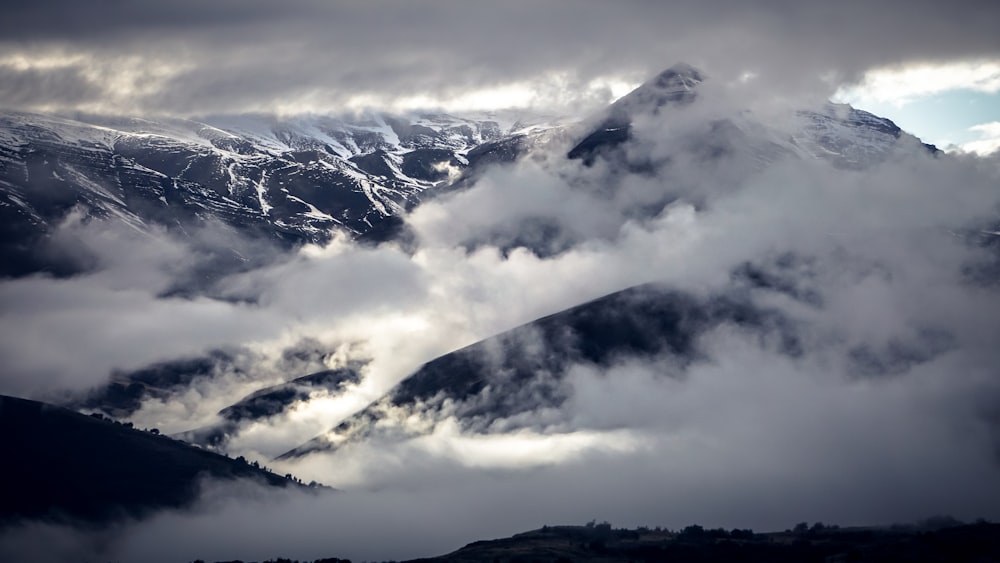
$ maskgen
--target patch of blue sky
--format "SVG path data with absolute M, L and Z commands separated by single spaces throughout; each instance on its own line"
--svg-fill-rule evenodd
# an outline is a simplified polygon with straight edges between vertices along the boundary
M 993 122 L 1000 122 L 1000 92 L 991 93 L 962 89 L 956 89 L 913 97 L 898 102 L 869 98 L 862 95 L 845 100 L 857 108 L 891 119 L 904 130 L 943 149 L 955 148 L 982 139 L 983 132 L 972 127 Z

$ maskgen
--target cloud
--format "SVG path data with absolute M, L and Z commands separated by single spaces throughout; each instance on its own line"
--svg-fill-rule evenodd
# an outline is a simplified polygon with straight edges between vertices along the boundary
M 994 153 L 1000 150 L 1000 122 L 991 122 L 974 126 L 969 129 L 979 135 L 981 139 L 962 144 L 960 150 L 970 153 L 986 156 Z
M 1000 93 L 1000 60 L 990 60 L 923 63 L 875 69 L 866 73 L 861 83 L 840 94 L 847 100 L 865 99 L 902 106 L 918 98 L 954 90 L 968 90 L 986 93 Z
M 996 517 L 996 468 L 982 424 L 968 408 L 983 394 L 982 374 L 967 369 L 960 356 L 944 357 L 901 378 L 845 382 L 831 365 L 779 356 L 726 330 L 710 336 L 713 361 L 694 367 L 682 381 L 664 377 L 658 366 L 629 362 L 603 372 L 582 365 L 574 369 L 568 381 L 575 391 L 568 409 L 575 421 L 604 430 L 469 436 L 447 428 L 406 444 L 373 442 L 346 449 L 325 468 L 329 473 L 366 472 L 364 483 L 345 493 L 318 496 L 240 487 L 212 487 L 194 511 L 166 513 L 96 533 L 36 524 L 10 530 L 0 538 L 0 553 L 25 556 L 33 560 L 80 558 L 156 561 L 342 557 L 383 560 L 445 554 L 475 539 L 500 537 L 548 524 L 607 519 L 617 526 L 656 525 L 678 528 L 691 524 L 779 531 L 805 519 L 851 525 L 900 522 L 946 511 L 960 518 Z
M 87 78 L 80 68 L 71 66 L 47 69 L 41 69 L 30 67 L 22 69 L 9 65 L 0 65 L 0 100 L 4 100 L 5 105 L 16 107 L 23 106 L 59 106 L 67 104 L 91 103 L 102 94 L 102 89 Z
M 0 99 L 1 106 L 25 108 L 57 107 L 111 113 L 161 113 L 191 115 L 252 111 L 327 112 L 368 105 L 408 109 L 416 105 L 471 109 L 486 97 L 507 92 L 501 101 L 565 111 L 597 106 L 608 101 L 607 83 L 635 84 L 681 59 L 700 67 L 722 80 L 734 80 L 750 71 L 782 92 L 826 97 L 842 83 L 857 80 L 872 68 L 926 61 L 996 59 L 997 45 L 990 25 L 993 7 L 970 1 L 946 6 L 931 1 L 870 3 L 861 1 L 791 4 L 780 0 L 653 3 L 638 1 L 616 3 L 614 7 L 596 1 L 510 2 L 489 7 L 438 0 L 413 5 L 397 2 L 316 2 L 222 1 L 209 7 L 186 1 L 163 6 L 109 4 L 106 10 L 84 10 L 70 2 L 54 0 L 23 5 L 0 25 L 5 52 L 23 61 L 22 72 L 37 75 L 32 81 L 56 84 L 56 75 L 87 76 L 86 89 L 67 84 L 36 100 L 19 94 Z M 43 65 L 55 55 L 70 59 L 58 68 Z

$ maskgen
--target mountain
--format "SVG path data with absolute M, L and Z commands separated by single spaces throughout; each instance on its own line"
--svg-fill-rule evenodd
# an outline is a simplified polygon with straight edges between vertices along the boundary
M 666 175 L 678 161 L 712 173 L 722 191 L 783 161 L 824 161 L 843 169 L 864 170 L 898 154 L 935 151 L 888 120 L 844 105 L 832 103 L 792 112 L 776 124 L 748 111 L 702 114 L 697 102 L 710 78 L 688 65 L 674 65 L 600 112 L 573 125 L 506 123 L 438 115 L 408 119 L 379 115 L 353 121 L 315 116 L 279 120 L 250 116 L 159 123 L 130 120 L 92 124 L 24 116 L 20 125 L 6 127 L 23 139 L 5 164 L 9 173 L 29 161 L 42 168 L 30 178 L 60 177 L 57 192 L 70 194 L 64 209 L 78 204 L 81 193 L 141 227 L 140 220 L 181 225 L 211 217 L 231 227 L 272 239 L 322 241 L 336 228 L 362 239 L 397 236 L 407 209 L 432 196 L 469 188 L 492 165 L 514 162 L 538 153 L 566 168 L 573 189 L 594 191 L 606 208 L 601 217 L 613 237 L 625 223 L 652 221 L 677 199 L 704 206 L 705 194 L 684 192 L 684 183 L 659 183 L 637 196 L 619 196 L 625 181 Z M 515 415 L 541 409 L 557 410 L 565 398 L 565 370 L 578 364 L 605 367 L 623 358 L 670 358 L 681 365 L 699 360 L 698 336 L 724 324 L 781 340 L 784 352 L 795 355 L 798 345 L 788 320 L 747 298 L 750 288 L 778 293 L 815 307 L 823 297 L 782 275 L 802 265 L 803 258 L 788 254 L 767 265 L 745 263 L 730 273 L 733 281 L 725 294 L 695 295 L 656 285 L 631 288 L 524 325 L 425 364 L 380 399 L 307 444 L 290 444 L 284 458 L 300 457 L 381 432 L 406 436 L 417 430 L 393 425 L 399 414 L 455 415 L 463 430 L 477 432 L 516 427 Z M 480 229 L 458 243 L 469 249 L 489 244 L 506 253 L 521 247 L 544 259 L 598 238 L 586 220 L 547 207 Z M 162 399 L 231 362 L 224 351 L 203 357 L 167 362 L 116 377 L 82 406 L 125 417 L 148 398 Z M 245 422 L 275 416 L 317 391 L 336 393 L 346 379 L 323 372 L 288 373 L 287 384 L 261 390 L 223 410 L 219 426 L 192 430 L 184 439 L 224 448 L 225 440 Z M 875 372 L 926 361 L 944 347 L 930 334 L 928 341 L 886 350 L 861 350 L 852 360 Z M 88 151 L 104 155 L 117 175 L 117 201 L 72 174 Z M 138 185 L 122 181 L 126 168 L 132 176 L 162 186 L 143 200 Z M 130 192 L 166 215 L 134 213 L 143 207 L 124 197 Z M 11 187 L 8 197 L 22 197 Z
M 181 433 L 179 437 L 183 440 L 217 449 L 225 449 L 227 440 L 237 433 L 242 424 L 265 419 L 283 414 L 296 405 L 311 400 L 315 393 L 322 393 L 327 396 L 342 393 L 347 385 L 358 383 L 360 379 L 360 374 L 357 368 L 350 367 L 323 371 L 296 378 L 288 382 L 259 390 L 220 411 L 221 422 L 214 425 Z
M 606 368 L 622 360 L 668 358 L 679 366 L 700 360 L 699 336 L 726 323 L 779 338 L 786 353 L 796 355 L 799 346 L 792 325 L 776 312 L 759 308 L 746 299 L 729 296 L 695 296 L 655 284 L 630 288 L 542 318 L 430 361 L 380 399 L 338 425 L 328 433 L 284 454 L 277 459 L 289 459 L 335 448 L 346 442 L 370 439 L 377 433 L 398 438 L 412 437 L 431 430 L 425 424 L 407 425 L 413 414 L 422 421 L 455 417 L 463 431 L 478 433 L 518 430 L 518 414 L 558 409 L 568 397 L 565 382 L 570 366 L 587 365 Z
M 662 72 L 581 125 L 567 125 L 570 119 L 524 118 L 504 114 L 461 117 L 442 114 L 399 116 L 371 112 L 353 116 L 320 116 L 220 115 L 198 119 L 146 119 L 78 114 L 62 116 L 0 111 L 0 278 L 42 271 L 64 276 L 87 268 L 86 258 L 58 249 L 51 237 L 72 212 L 84 220 L 100 219 L 153 235 L 157 226 L 198 243 L 198 229 L 210 226 L 233 235 L 205 249 L 215 258 L 206 270 L 232 271 L 257 265 L 260 245 L 273 245 L 281 252 L 305 243 L 325 243 L 338 231 L 361 241 L 378 242 L 402 236 L 402 215 L 428 197 L 471 186 L 488 166 L 516 161 L 550 136 L 576 136 L 567 156 L 589 165 L 627 147 L 636 132 L 635 122 L 658 116 L 666 109 L 693 105 L 706 76 L 683 63 Z M 689 131 L 679 149 L 710 160 L 745 155 L 764 164 L 791 154 L 829 159 L 845 167 L 865 167 L 885 157 L 901 140 L 912 139 L 890 121 L 846 106 L 831 104 L 817 110 L 802 110 L 793 134 L 775 131 L 747 116 L 707 120 L 702 130 Z M 660 165 L 631 156 L 627 160 L 633 171 Z
M 278 459 L 290 459 L 332 449 L 345 442 L 373 438 L 376 432 L 397 437 L 413 437 L 428 429 L 395 425 L 401 412 L 432 420 L 455 415 L 463 431 L 488 432 L 501 422 L 504 430 L 517 430 L 516 415 L 546 409 L 558 409 L 568 397 L 564 379 L 570 366 L 583 365 L 606 368 L 625 360 L 670 358 L 678 368 L 704 359 L 697 343 L 701 335 L 721 326 L 736 326 L 765 338 L 776 338 L 789 356 L 800 353 L 794 325 L 776 311 L 753 304 L 747 291 L 753 288 L 778 292 L 808 304 L 819 300 L 808 288 L 800 288 L 775 273 L 746 264 L 734 274 L 735 293 L 702 296 L 676 291 L 665 285 L 651 284 L 629 288 L 519 326 L 428 362 L 381 398 L 326 433 L 281 455 Z M 345 386 L 360 382 L 362 364 L 316 372 L 256 391 L 218 412 L 221 422 L 175 435 L 185 441 L 224 451 L 228 440 L 237 434 L 243 424 L 279 416 L 318 393 L 328 397 L 344 392 Z M 169 395 L 220 369 L 233 369 L 234 356 L 218 351 L 203 357 L 164 362 L 124 375 L 72 406 L 88 411 L 99 411 L 125 420 L 147 399 L 169 400 Z M 796 267 L 790 259 L 787 268 Z
M 689 131 L 680 147 L 705 159 L 717 159 L 740 152 L 749 152 L 766 165 L 782 156 L 823 158 L 845 168 L 863 168 L 875 164 L 886 157 L 901 142 L 918 143 L 916 138 L 905 133 L 892 121 L 843 104 L 827 103 L 822 108 L 801 110 L 796 113 L 791 134 L 767 126 L 750 113 L 706 119 L 702 128 Z M 700 86 L 707 79 L 701 71 L 682 63 L 669 68 L 618 100 L 592 121 L 596 121 L 567 153 L 568 159 L 578 159 L 591 166 L 598 156 L 608 157 L 633 138 L 635 121 L 655 119 L 667 108 L 681 110 L 697 101 Z M 923 145 L 931 152 L 938 150 L 931 145 Z
M 702 336 L 718 330 L 738 331 L 762 344 L 766 342 L 791 359 L 802 356 L 807 345 L 801 321 L 788 318 L 781 310 L 760 304 L 776 298 L 791 300 L 808 309 L 819 310 L 824 297 L 796 279 L 796 272 L 808 267 L 808 262 L 787 254 L 771 264 L 743 263 L 732 271 L 730 283 L 717 291 L 695 294 L 654 283 L 628 288 L 525 324 L 437 358 L 421 366 L 382 397 L 323 434 L 280 455 L 276 460 L 291 460 L 374 439 L 402 441 L 431 433 L 439 421 L 454 420 L 461 432 L 478 435 L 544 429 L 536 426 L 580 425 L 562 407 L 573 398 L 572 369 L 591 368 L 602 373 L 613 367 L 635 363 L 656 364 L 662 377 L 682 379 L 690 365 L 711 360 L 702 347 Z M 865 377 L 887 376 L 936 359 L 951 348 L 951 335 L 927 329 L 911 341 L 895 340 L 884 346 L 864 345 L 850 349 L 846 361 L 851 371 Z
M 64 406 L 74 410 L 106 416 L 116 420 L 127 421 L 149 399 L 169 401 L 172 394 L 183 392 L 190 387 L 223 372 L 247 376 L 247 368 L 258 359 L 240 350 L 213 350 L 203 355 L 159 362 L 134 371 L 114 373 L 107 384 L 93 389 L 84 396 L 67 402 Z M 285 413 L 300 403 L 309 401 L 317 393 L 329 396 L 344 393 L 346 386 L 360 382 L 362 363 L 358 362 L 336 369 L 326 369 L 299 376 L 294 375 L 294 369 L 319 363 L 318 358 L 304 361 L 299 357 L 288 369 L 291 378 L 286 382 L 259 389 L 218 412 L 219 421 L 209 426 L 191 429 L 171 436 L 192 443 L 224 451 L 227 442 L 245 423 L 262 420 Z M 287 355 L 309 356 L 312 351 L 286 351 Z
M 156 363 L 134 371 L 122 373 L 112 373 L 107 384 L 93 390 L 87 396 L 66 405 L 71 408 L 88 412 L 98 412 L 116 419 L 125 420 L 140 407 L 143 401 L 152 398 L 167 400 L 171 394 L 180 391 L 196 382 L 200 378 L 212 377 L 216 370 L 232 366 L 238 361 L 234 353 L 221 350 L 213 350 L 200 357 L 175 359 Z
M 890 120 L 845 105 L 833 103 L 763 116 L 740 106 L 738 101 L 713 105 L 712 80 L 693 67 L 684 64 L 671 67 L 598 113 L 560 131 L 559 143 L 552 143 L 539 150 L 532 144 L 510 148 L 515 157 L 548 161 L 579 192 L 598 198 L 606 208 L 599 219 L 572 216 L 567 209 L 556 206 L 526 210 L 518 217 L 490 222 L 458 241 L 463 248 L 497 247 L 505 256 L 518 247 L 546 259 L 597 239 L 610 242 L 626 223 L 641 224 L 654 220 L 671 204 L 680 200 L 701 206 L 712 194 L 736 189 L 750 179 L 782 165 L 820 162 L 845 170 L 868 170 L 898 155 L 920 152 L 936 154 L 937 149 L 904 132 Z M 701 169 L 701 183 L 711 183 L 710 190 L 693 191 L 687 188 L 694 183 L 680 178 L 639 191 L 634 183 L 673 177 L 679 169 L 688 174 Z M 470 185 L 460 180 L 448 189 L 456 189 Z M 595 223 L 602 226 L 595 236 Z
M 583 159 L 585 163 L 592 164 L 596 155 L 600 152 L 620 145 L 630 139 L 633 119 L 640 114 L 656 115 L 663 106 L 670 104 L 681 105 L 690 103 L 696 98 L 695 89 L 705 79 L 697 69 L 682 63 L 669 68 L 613 103 L 604 113 L 600 122 L 575 145 L 566 155 L 571 159 Z
M 433 431 L 433 422 L 453 418 L 462 432 L 487 433 L 523 430 L 527 414 L 544 412 L 546 424 L 565 424 L 560 409 L 569 396 L 566 379 L 572 366 L 606 367 L 629 361 L 668 361 L 676 370 L 700 359 L 699 337 L 723 325 L 737 327 L 761 339 L 777 339 L 783 352 L 794 357 L 801 350 L 792 321 L 750 299 L 749 289 L 779 293 L 815 308 L 823 298 L 808 288 L 796 286 L 792 272 L 801 265 L 801 257 L 786 255 L 768 265 L 744 263 L 731 272 L 732 285 L 716 294 L 694 295 L 655 284 L 630 288 L 523 325 L 424 364 L 378 400 L 320 436 L 283 454 L 278 459 L 292 459 L 375 437 L 404 439 Z M 619 204 L 613 197 L 621 177 L 647 177 L 668 169 L 681 159 L 723 174 L 722 179 L 747 177 L 783 160 L 820 159 L 844 169 L 866 169 L 899 152 L 932 150 L 888 120 L 844 105 L 829 103 L 818 109 L 794 112 L 789 118 L 793 132 L 758 121 L 751 113 L 684 121 L 687 109 L 697 104 L 699 87 L 705 79 L 697 69 L 677 64 L 614 103 L 580 132 L 565 158 L 591 168 L 599 162 L 617 173 L 600 176 L 609 212 L 621 212 L 621 221 L 642 222 L 659 216 L 670 203 L 682 197 L 698 202 L 703 195 L 679 192 L 665 183 L 650 200 Z M 562 252 L 588 240 L 566 230 L 567 221 L 538 213 L 465 245 L 492 244 L 506 252 L 521 246 L 542 257 Z M 946 347 L 945 338 L 929 335 L 926 342 L 883 350 L 856 350 L 850 361 L 859 371 L 880 373 L 930 360 Z M 661 157 L 634 150 L 636 135 L 662 135 L 661 127 L 673 134 L 669 153 Z M 528 236 L 539 225 L 543 225 L 539 237 Z
M 440 114 L 401 117 L 373 113 L 352 117 L 303 116 L 283 118 L 264 115 L 218 116 L 202 120 L 118 118 L 84 115 L 56 116 L 0 111 L 0 276 L 17 276 L 39 271 L 65 274 L 80 270 L 83 265 L 51 248 L 50 236 L 73 210 L 87 219 L 100 218 L 147 233 L 156 225 L 184 236 L 208 223 L 236 233 L 241 237 L 287 248 L 308 242 L 323 244 L 336 232 L 375 242 L 391 238 L 399 224 L 398 216 L 418 203 L 427 190 L 452 182 L 464 170 L 505 158 L 507 147 L 550 127 L 508 120 L 503 127 L 493 118 L 469 119 Z M 234 267 L 253 259 L 243 247 L 223 248 L 215 267 Z
M 156 429 L 142 431 L 97 415 L 88 416 L 49 404 L 0 395 L 0 449 L 4 462 L 0 467 L 0 525 L 26 518 L 64 519 L 103 522 L 126 516 L 138 516 L 164 507 L 183 507 L 194 501 L 206 479 L 246 479 L 276 487 L 301 486 L 290 476 L 281 477 L 243 459 L 233 459 L 160 435 Z

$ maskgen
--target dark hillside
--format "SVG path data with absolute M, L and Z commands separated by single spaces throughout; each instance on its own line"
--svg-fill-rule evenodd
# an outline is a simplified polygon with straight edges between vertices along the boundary
M 126 515 L 139 515 L 158 508 L 183 506 L 195 500 L 202 478 L 251 479 L 273 486 L 293 485 L 292 479 L 279 476 L 240 459 L 236 460 L 200 449 L 158 434 L 157 430 L 143 431 L 95 415 L 89 416 L 44 403 L 0 395 L 0 512 L 0 525 L 21 518 L 70 518 L 99 522 Z

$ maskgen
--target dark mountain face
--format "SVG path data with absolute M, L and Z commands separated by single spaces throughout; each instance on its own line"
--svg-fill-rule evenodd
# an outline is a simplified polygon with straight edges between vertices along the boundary
M 322 389 L 334 391 L 350 383 L 357 383 L 360 379 L 357 369 L 344 368 L 332 370 L 326 370 L 297 378 L 287 383 L 257 391 L 235 404 L 224 409 L 220 413 L 225 419 L 236 421 L 247 419 L 252 420 L 279 414 L 294 402 L 308 399 L 310 389 Z
M 217 449 L 225 450 L 229 438 L 236 434 L 242 425 L 251 422 L 259 421 L 283 414 L 298 404 L 307 402 L 317 393 L 333 396 L 344 392 L 346 386 L 360 382 L 359 366 L 322 371 L 296 378 L 288 382 L 259 390 L 220 411 L 221 422 L 207 427 L 195 429 L 182 433 L 178 436 L 185 441 Z
M 450 415 L 456 417 L 463 430 L 476 433 L 489 432 L 500 425 L 506 431 L 518 428 L 518 422 L 504 422 L 519 414 L 560 407 L 569 395 L 564 381 L 571 366 L 586 365 L 604 368 L 632 360 L 669 359 L 679 375 L 685 365 L 700 360 L 699 335 L 725 324 L 757 332 L 764 338 L 777 338 L 786 354 L 797 355 L 799 347 L 792 325 L 776 312 L 762 309 L 743 299 L 726 296 L 700 297 L 649 284 L 624 290 L 533 322 L 428 362 L 378 401 L 340 424 L 331 433 L 284 454 L 281 458 L 291 458 L 327 449 L 346 440 L 364 440 L 377 431 L 410 435 L 413 430 L 393 424 L 399 413 L 415 413 L 432 420 Z
M 26 518 L 64 519 L 103 522 L 126 516 L 140 516 L 156 509 L 183 507 L 196 499 L 205 479 L 249 479 L 270 486 L 283 487 L 297 485 L 291 478 L 277 475 L 241 459 L 234 460 L 160 435 L 157 430 L 142 431 L 97 415 L 87 416 L 48 404 L 0 395 L 0 449 L 4 462 L 0 467 L 0 525 Z
M 223 351 L 214 351 L 202 357 L 179 359 L 157 363 L 132 372 L 113 374 L 112 379 L 108 384 L 95 390 L 73 406 L 88 411 L 100 411 L 107 415 L 120 419 L 126 419 L 140 407 L 143 401 L 151 398 L 166 399 L 173 393 L 192 385 L 200 378 L 212 377 L 217 370 L 229 368 L 235 363 L 233 355 Z

